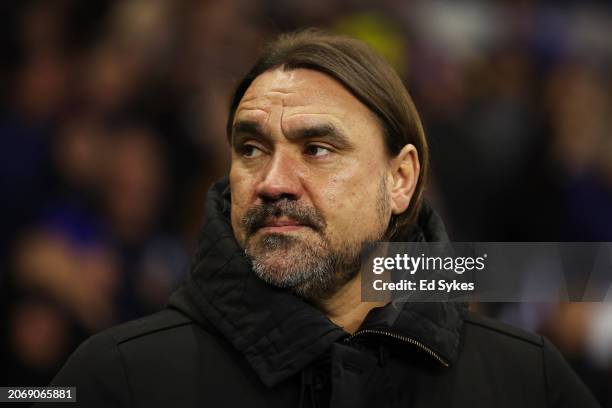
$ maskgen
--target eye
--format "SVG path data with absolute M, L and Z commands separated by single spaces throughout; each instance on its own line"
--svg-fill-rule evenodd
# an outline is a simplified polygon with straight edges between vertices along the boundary
M 305 151 L 306 154 L 311 156 L 320 157 L 326 156 L 332 153 L 331 149 L 321 145 L 313 144 L 311 144 L 306 146 Z
M 260 156 L 263 152 L 261 149 L 254 145 L 250 144 L 245 144 L 239 148 L 239 151 L 241 155 L 247 158 L 255 158 Z

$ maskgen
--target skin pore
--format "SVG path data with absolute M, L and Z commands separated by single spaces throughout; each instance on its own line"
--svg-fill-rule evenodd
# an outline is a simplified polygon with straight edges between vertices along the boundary
M 244 95 L 236 110 L 231 138 L 232 156 L 230 179 L 232 194 L 231 222 L 235 237 L 252 261 L 255 273 L 269 284 L 285 288 L 315 305 L 334 322 L 349 332 L 355 331 L 371 309 L 382 304 L 361 302 L 361 286 L 358 273 L 359 255 L 364 245 L 382 239 L 392 215 L 407 210 L 418 179 L 419 167 L 417 152 L 413 145 L 407 145 L 394 157 L 390 157 L 385 147 L 381 127 L 375 115 L 338 82 L 323 73 L 306 69 L 284 70 L 280 68 L 264 73 L 255 79 Z

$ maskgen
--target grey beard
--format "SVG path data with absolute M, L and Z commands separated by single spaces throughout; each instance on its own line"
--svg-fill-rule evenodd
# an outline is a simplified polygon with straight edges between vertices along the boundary
M 279 234 L 271 234 L 262 239 L 262 243 L 265 250 L 263 255 L 257 256 L 251 256 L 247 247 L 247 254 L 251 257 L 254 271 L 259 278 L 272 285 L 288 289 L 298 296 L 309 299 L 319 296 L 322 289 L 329 285 L 329 278 L 333 273 L 332 261 L 329 256 L 325 256 L 318 249 L 299 243 L 296 238 Z M 289 262 L 281 268 L 266 262 L 269 252 L 281 250 L 290 250 L 292 246 L 294 251 L 298 247 L 302 253 L 298 262 Z
M 327 244 L 325 249 L 310 246 L 300 242 L 294 237 L 278 234 L 271 234 L 262 239 L 262 244 L 265 250 L 261 256 L 253 255 L 247 245 L 246 254 L 252 260 L 253 270 L 258 277 L 271 285 L 287 289 L 297 296 L 312 302 L 322 301 L 328 299 L 347 283 L 358 275 L 361 263 L 361 255 L 375 241 L 368 241 L 359 245 L 347 246 L 332 252 Z M 273 252 L 278 250 L 299 251 L 299 257 L 286 255 L 288 262 L 280 267 L 267 261 L 269 257 L 274 256 Z

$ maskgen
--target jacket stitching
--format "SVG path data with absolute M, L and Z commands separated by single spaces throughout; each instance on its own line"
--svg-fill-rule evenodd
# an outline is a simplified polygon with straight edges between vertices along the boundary
M 135 407 L 134 400 L 135 402 L 131 384 L 126 367 L 123 355 L 120 348 L 118 343 L 116 343 L 115 346 L 116 349 L 119 357 L 120 362 L 125 379 L 128 391 L 129 398 L 130 402 L 129 406 L 133 407 L 134 405 Z
M 545 385 L 545 389 L 544 391 L 546 402 L 546 406 L 550 408 L 549 393 L 549 382 L 548 373 L 546 369 L 546 357 L 544 347 L 541 347 L 542 361 L 542 368 Z M 539 336 L 543 344 L 544 344 L 544 340 L 542 336 Z
M 529 343 L 541 348 L 543 347 L 543 343 L 539 343 L 537 342 L 521 336 L 520 335 L 516 335 L 507 331 L 501 330 L 491 326 L 481 323 L 466 319 L 465 322 L 466 324 L 470 324 L 481 327 L 485 329 L 491 330 L 509 337 Z

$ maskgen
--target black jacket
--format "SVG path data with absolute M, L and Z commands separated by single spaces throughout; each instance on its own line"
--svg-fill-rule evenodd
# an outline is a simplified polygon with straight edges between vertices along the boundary
M 546 339 L 470 313 L 461 303 L 410 303 L 373 309 L 355 335 L 350 336 L 315 308 L 284 291 L 267 285 L 253 274 L 248 261 L 234 239 L 229 221 L 229 199 L 225 183 L 219 183 L 209 191 L 206 211 L 207 219 L 187 282 L 171 297 L 168 308 L 158 313 L 105 331 L 94 336 L 80 346 L 51 384 L 76 386 L 78 406 L 131 407 L 175 406 L 181 407 L 583 407 L 599 406 L 555 348 Z M 420 228 L 413 239 L 433 241 L 448 239 L 437 214 L 425 208 L 419 219 Z

